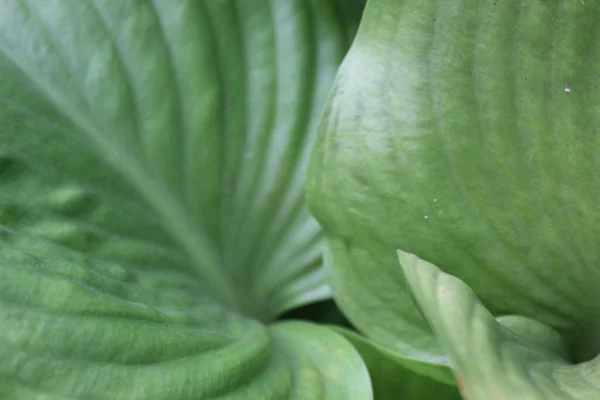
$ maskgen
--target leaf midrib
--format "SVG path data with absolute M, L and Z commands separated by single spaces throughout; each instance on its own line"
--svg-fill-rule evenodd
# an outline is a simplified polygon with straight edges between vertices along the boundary
M 235 311 L 241 311 L 242 307 L 234 286 L 228 276 L 223 273 L 219 256 L 214 245 L 205 233 L 194 225 L 184 207 L 176 200 L 168 189 L 160 180 L 153 176 L 138 158 L 126 152 L 111 139 L 117 135 L 108 136 L 83 112 L 71 106 L 69 101 L 60 92 L 55 90 L 31 69 L 7 52 L 4 48 L 0 48 L 0 53 L 30 80 L 37 89 L 40 94 L 44 95 L 59 113 L 63 114 L 71 123 L 93 142 L 104 160 L 111 164 L 115 170 L 137 189 L 141 196 L 161 218 L 161 224 L 191 258 L 195 275 L 206 283 L 212 295 L 226 306 Z

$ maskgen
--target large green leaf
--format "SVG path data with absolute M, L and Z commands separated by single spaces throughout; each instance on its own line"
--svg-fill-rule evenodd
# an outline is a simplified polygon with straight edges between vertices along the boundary
M 0 399 L 182 399 L 217 398 L 369 399 L 369 380 L 359 356 L 344 339 L 312 325 L 297 324 L 267 327 L 255 320 L 269 321 L 286 309 L 329 296 L 320 265 L 320 232 L 303 203 L 304 168 L 323 100 L 352 35 L 361 10 L 336 1 L 72 0 L 0 0 Z
M 436 267 L 410 254 L 400 252 L 400 261 L 410 287 L 421 309 L 450 356 L 459 386 L 465 399 L 474 400 L 497 400 L 512 399 L 535 400 L 590 400 L 600 398 L 600 356 L 590 361 L 575 365 L 565 358 L 564 344 L 559 334 L 537 321 L 522 317 L 510 317 L 496 320 L 464 282 L 457 278 L 442 272 Z
M 326 232 L 329 250 L 328 263 L 335 298 L 351 321 L 373 340 L 411 358 L 444 362 L 444 352 L 411 300 L 394 254 L 397 248 L 416 254 L 464 280 L 495 315 L 516 314 L 533 318 L 561 332 L 579 361 L 600 353 L 600 310 L 597 294 L 599 281 L 600 193 L 600 134 L 599 62 L 600 58 L 600 3 L 586 0 L 369 0 L 355 41 L 341 68 L 322 122 L 308 174 L 308 204 Z

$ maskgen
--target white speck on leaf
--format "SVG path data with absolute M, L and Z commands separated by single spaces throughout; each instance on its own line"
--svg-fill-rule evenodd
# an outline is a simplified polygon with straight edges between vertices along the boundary
M 564 92 L 569 93 L 571 92 L 571 88 L 566 85 L 564 87 Z
M 428 219 L 428 215 L 426 215 L 425 214 L 424 219 Z
M 437 202 L 437 198 L 435 198 L 434 197 L 433 202 Z

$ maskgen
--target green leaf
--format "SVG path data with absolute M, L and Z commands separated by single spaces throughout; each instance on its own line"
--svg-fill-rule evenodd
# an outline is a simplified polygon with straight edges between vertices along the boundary
M 442 272 L 435 266 L 407 253 L 399 252 L 400 262 L 408 283 L 422 311 L 440 340 L 449 353 L 459 386 L 465 399 L 474 400 L 494 400 L 509 399 L 540 400 L 567 399 L 588 400 L 600 398 L 600 356 L 590 361 L 575 365 L 565 358 L 564 344 L 560 335 L 550 328 L 535 320 L 514 316 L 496 320 L 464 282 L 457 278 Z
M 373 387 L 374 398 L 378 400 L 417 399 L 431 399 L 448 400 L 461 399 L 460 395 L 450 372 L 447 368 L 437 367 L 438 372 L 437 380 L 447 383 L 442 383 L 412 371 L 419 368 L 413 360 L 403 358 L 378 345 L 361 335 L 340 327 L 330 326 L 333 331 L 339 333 L 351 342 L 360 354 L 366 364 L 370 374 Z M 432 369 L 427 367 L 422 370 L 429 373 Z
M 360 15 L 338 1 L 64 0 L 0 0 L 0 304 L 0 399 L 175 399 L 222 398 L 309 399 L 369 398 L 369 380 L 359 356 L 344 339 L 312 325 L 262 326 L 287 309 L 330 296 L 321 266 L 320 229 L 303 204 L 304 171 L 322 105 Z M 311 351 L 298 352 L 300 344 Z
M 600 123 L 598 64 L 600 59 L 600 2 L 572 0 L 497 1 L 493 0 L 371 0 L 367 5 L 357 37 L 340 70 L 322 120 L 308 174 L 308 204 L 325 231 L 329 248 L 328 267 L 336 300 L 353 324 L 370 338 L 404 356 L 424 361 L 443 357 L 444 352 L 410 298 L 394 252 L 399 248 L 414 253 L 467 282 L 495 315 L 514 314 L 536 319 L 561 333 L 579 361 L 600 354 L 600 308 L 598 304 L 600 215 L 600 178 L 598 174 L 600 138 L 596 130 Z
M 283 353 L 289 357 L 295 383 L 288 397 L 295 399 L 345 399 L 368 400 L 373 398 L 371 386 L 366 368 L 359 355 L 351 344 L 340 335 L 318 325 L 300 322 L 283 322 L 274 326 L 272 332 L 275 342 L 280 344 Z

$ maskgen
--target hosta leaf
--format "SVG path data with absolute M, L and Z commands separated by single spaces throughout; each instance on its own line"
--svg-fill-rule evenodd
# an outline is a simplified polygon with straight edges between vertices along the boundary
M 462 398 L 454 384 L 451 372 L 446 368 L 438 366 L 436 379 L 446 383 L 441 383 L 421 374 L 413 372 L 417 367 L 415 361 L 405 359 L 374 343 L 363 336 L 343 328 L 331 326 L 330 329 L 342 335 L 351 342 L 358 351 L 368 367 L 373 387 L 374 398 L 378 400 L 419 399 L 458 400 Z M 437 369 L 428 367 L 422 370 L 426 373 Z
M 579 361 L 600 354 L 600 308 L 596 294 L 599 282 L 600 182 L 598 173 L 600 138 L 596 131 L 600 123 L 598 64 L 600 52 L 600 2 L 569 0 L 498 1 L 494 0 L 371 0 L 367 5 L 358 35 L 339 73 L 320 128 L 308 174 L 308 199 L 312 210 L 326 232 L 330 255 L 328 263 L 335 298 L 353 323 L 373 340 L 403 355 L 424 361 L 442 359 L 444 352 L 410 298 L 402 275 L 396 266 L 395 252 L 398 248 L 415 253 L 468 283 L 494 315 L 513 314 L 534 318 L 560 332 Z
M 410 254 L 399 252 L 400 262 L 409 285 L 420 307 L 435 333 L 449 353 L 456 376 L 457 382 L 465 399 L 474 400 L 495 400 L 512 399 L 535 400 L 588 400 L 600 398 L 600 357 L 575 365 L 565 358 L 564 345 L 558 333 L 537 321 L 522 317 L 513 317 L 496 320 L 464 282 L 457 278 L 442 272 L 435 266 Z
M 345 399 L 368 400 L 373 398 L 367 370 L 353 346 L 336 333 L 329 331 L 326 327 L 300 322 L 283 322 L 274 326 L 272 332 L 275 342 L 279 344 L 288 358 L 291 365 L 294 383 L 289 396 L 295 399 Z
M 0 375 L 0 397 L 8 399 L 177 399 L 222 398 L 309 399 L 368 398 L 369 382 L 360 359 L 345 340 L 311 325 L 264 326 L 258 320 L 269 321 L 286 309 L 329 296 L 320 266 L 320 232 L 303 203 L 303 172 L 320 109 L 360 14 L 341 1 L 65 0 L 1 0 L 0 5 Z M 357 395 L 339 387 L 349 373 Z M 299 341 L 312 352 L 298 353 Z M 308 381 L 323 390 L 310 391 Z

